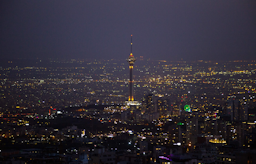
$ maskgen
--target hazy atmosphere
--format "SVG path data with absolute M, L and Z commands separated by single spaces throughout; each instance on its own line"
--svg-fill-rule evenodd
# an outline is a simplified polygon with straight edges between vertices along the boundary
M 135 57 L 143 56 L 144 59 L 171 60 L 201 60 L 236 60 L 241 58 L 245 60 L 256 59 L 256 1 L 250 0 L 221 0 L 209 1 L 201 0 L 185 1 L 163 0 L 159 1 L 155 0 L 139 0 L 119 1 L 115 0 L 79 1 L 58 0 L 30 1 L 0 1 L 0 50 L 1 58 L 38 58 L 42 59 L 53 58 L 107 59 L 117 58 L 118 59 L 126 59 L 130 51 L 130 35 L 133 34 L 133 52 Z
M 256 164 L 256 0 L 25 0 L 1 0 L 0 5 L 0 163 L 39 164 L 207 164 Z

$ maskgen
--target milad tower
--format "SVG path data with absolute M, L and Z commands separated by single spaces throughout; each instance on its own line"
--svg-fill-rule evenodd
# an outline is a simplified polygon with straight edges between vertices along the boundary
M 133 70 L 133 66 L 136 60 L 134 56 L 133 57 L 132 48 L 132 34 L 131 36 L 131 52 L 129 58 L 127 60 L 129 64 L 130 77 L 129 82 L 129 97 L 127 103 L 127 105 L 138 105 L 140 104 L 136 101 L 134 101 L 133 88 L 133 75 L 132 77 Z

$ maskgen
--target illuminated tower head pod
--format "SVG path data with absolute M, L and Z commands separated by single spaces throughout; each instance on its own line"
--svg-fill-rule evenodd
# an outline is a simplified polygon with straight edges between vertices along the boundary
M 131 37 L 131 52 L 129 58 L 126 60 L 128 61 L 130 66 L 133 66 L 136 60 L 133 55 L 132 50 L 132 34 Z

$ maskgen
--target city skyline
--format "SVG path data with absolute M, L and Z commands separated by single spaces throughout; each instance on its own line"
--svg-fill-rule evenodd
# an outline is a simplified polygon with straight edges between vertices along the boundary
M 256 68 L 256 61 L 235 61 L 221 62 L 203 61 L 189 62 L 183 61 L 173 62 L 161 60 L 138 60 L 133 68 L 135 80 L 133 84 L 135 104 L 128 103 L 130 83 L 129 74 L 131 70 L 126 61 L 114 60 L 49 60 L 43 61 L 39 59 L 27 61 L 23 59 L 1 61 L 8 64 L 0 66 L 0 76 L 1 80 L 0 91 L 0 144 L 2 157 L 0 161 L 35 162 L 39 160 L 48 163 L 66 163 L 79 161 L 85 164 L 96 163 L 110 163 L 126 162 L 130 160 L 137 161 L 141 164 L 154 163 L 160 164 L 172 161 L 179 161 L 184 158 L 188 161 L 199 163 L 221 163 L 227 160 L 238 164 L 245 163 L 255 163 L 256 133 L 256 82 L 255 78 Z
M 197 0 L 174 1 L 170 0 L 131 0 L 127 1 L 109 0 L 90 1 L 92 0 L 74 1 L 65 0 L 23 1 L 0 1 L 0 147 L 0 163 L 15 163 L 112 164 L 175 164 L 179 163 L 208 164 L 249 164 L 256 163 L 256 18 L 256 1 L 244 0 L 217 0 L 213 1 Z

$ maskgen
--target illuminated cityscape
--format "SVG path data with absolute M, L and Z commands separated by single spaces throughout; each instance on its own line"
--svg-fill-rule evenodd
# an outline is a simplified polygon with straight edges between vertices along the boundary
M 250 161 L 254 161 L 252 155 L 256 144 L 256 116 L 255 79 L 256 61 L 233 61 L 225 62 L 197 61 L 193 62 L 179 61 L 174 62 L 146 60 L 138 58 L 138 63 L 134 68 L 135 83 L 133 83 L 135 100 L 139 100 L 139 105 L 131 113 L 127 106 L 126 102 L 130 95 L 130 69 L 128 70 L 124 61 L 110 60 L 106 61 L 64 60 L 36 60 L 24 67 L 21 60 L 5 61 L 1 69 L 1 125 L 0 133 L 2 158 L 7 159 L 15 154 L 16 160 L 27 161 L 31 158 L 35 161 L 58 162 L 65 163 L 87 159 L 89 163 L 104 159 L 104 154 L 109 154 L 115 163 L 132 160 L 147 163 L 172 162 L 182 160 L 202 163 L 209 161 L 220 163 L 224 161 L 234 163 L 246 157 Z M 47 160 L 39 158 L 37 154 L 47 156 Z M 202 150 L 207 154 L 202 158 Z M 48 151 L 43 147 L 52 147 Z
M 0 164 L 256 164 L 256 20 L 256 0 L 216 0 L 212 1 L 194 0 L 173 1 L 137 0 L 122 1 L 118 0 L 82 0 L 40 1 L 30 0 L 26 1 L 13 0 L 0 2 Z

